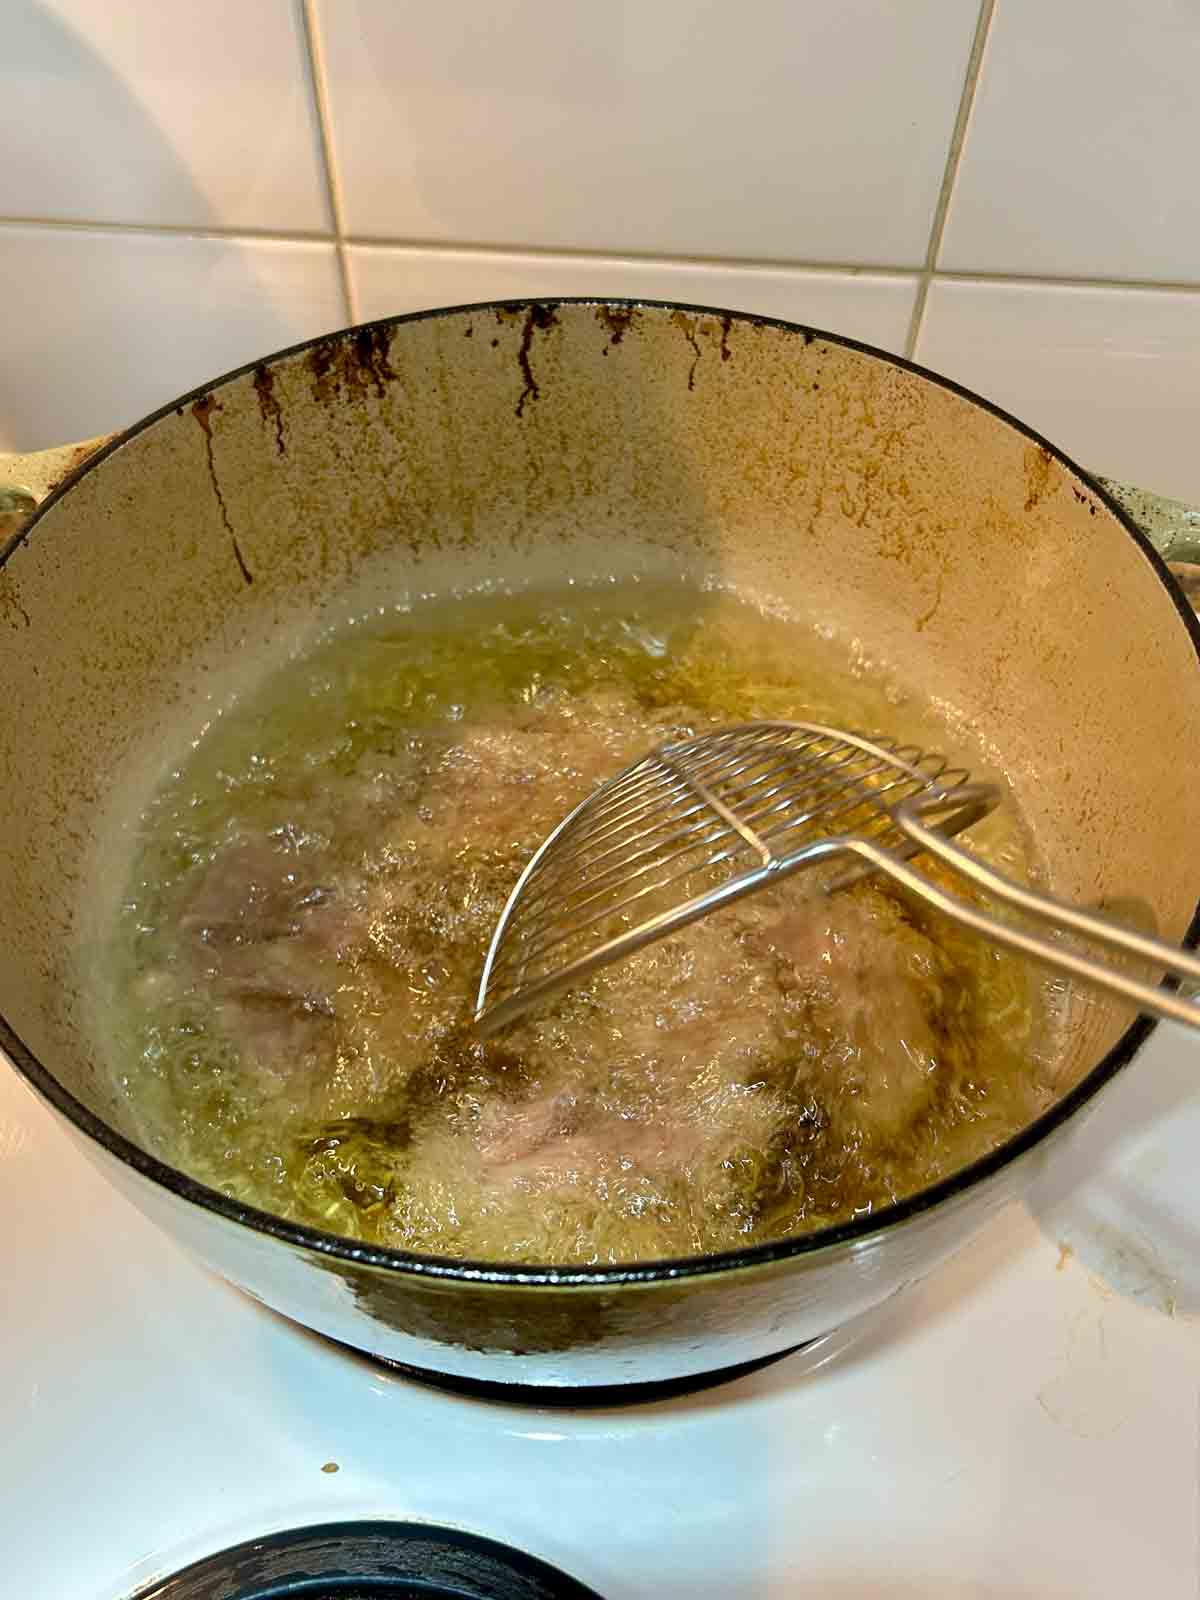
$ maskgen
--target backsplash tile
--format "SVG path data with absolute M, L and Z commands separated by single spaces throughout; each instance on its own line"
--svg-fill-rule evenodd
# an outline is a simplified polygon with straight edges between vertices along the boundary
M 796 6 L 792 0 L 755 0 L 737 9 L 685 0 L 595 6 L 519 0 L 501 7 L 428 6 L 387 0 L 319 0 L 318 11 L 328 70 L 334 156 L 351 236 L 408 242 L 556 248 L 796 262 L 912 266 L 923 261 L 979 9 L 976 0 L 842 0 L 836 5 Z
M 0 216 L 122 223 L 298 231 L 327 229 L 330 221 L 303 30 L 294 0 L 207 0 L 204 5 L 178 0 L 43 0 L 4 6 L 0 18 Z
M 570 295 L 599 295 L 683 301 L 799 321 L 897 351 L 903 350 L 916 292 L 915 276 L 713 266 L 690 263 L 379 247 L 350 247 L 350 269 L 360 316 L 368 319 L 434 307 L 491 299 Z
M 916 356 L 1009 405 L 1094 468 L 1200 501 L 1192 421 L 1200 406 L 1200 191 L 1190 170 L 1200 135 L 1200 8 L 1183 0 L 1149 0 L 1133 14 L 1079 0 L 905 0 L 847 0 L 834 7 L 751 0 L 734 14 L 710 0 L 622 1 L 599 12 L 578 0 L 511 0 L 502 8 L 392 0 L 209 0 L 23 0 L 4 9 L 0 37 L 0 447 L 28 447 L 111 428 L 240 361 L 349 321 L 475 299 L 592 293 L 686 300 L 806 322 L 899 352 L 905 348 L 977 25 L 991 19 L 978 84 L 965 84 L 970 114 Z M 320 128 L 309 43 L 319 54 L 327 127 Z M 1121 278 L 1167 285 L 1161 292 L 1120 287 Z M 1110 280 L 1091 290 L 1054 279 Z
M 1196 180 L 1196 153 L 1200 143 L 1200 9 L 1192 0 L 1141 0 L 1133 7 L 1082 0 L 1000 0 L 994 16 L 938 264 L 952 270 L 1200 282 L 1200 187 Z
M 932 285 L 916 355 L 918 361 L 973 388 L 1035 428 L 1088 469 L 1163 494 L 1200 503 L 1200 454 L 1197 450 L 1197 418 L 1200 414 L 1200 293 L 943 280 Z
M 0 449 L 33 449 L 90 436 L 127 425 L 155 407 L 245 361 L 346 323 L 346 313 L 332 244 L 236 240 L 53 228 L 0 227 L 0 349 L 4 351 L 0 411 Z

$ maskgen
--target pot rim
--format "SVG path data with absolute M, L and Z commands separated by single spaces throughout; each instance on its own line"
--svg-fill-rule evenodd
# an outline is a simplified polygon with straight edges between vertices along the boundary
M 998 1175 L 1060 1128 L 1125 1066 L 1158 1025 L 1156 1020 L 1139 1015 L 1095 1066 L 1050 1108 L 988 1154 L 906 1198 L 867 1215 L 791 1237 L 713 1254 L 618 1265 L 516 1265 L 455 1260 L 362 1243 L 285 1219 L 229 1198 L 145 1151 L 111 1127 L 62 1086 L 0 1015 L 0 1048 L 30 1085 L 78 1130 L 119 1161 L 184 1201 L 295 1248 L 357 1265 L 435 1279 L 501 1287 L 604 1289 L 700 1277 L 771 1265 L 831 1248 L 862 1244 Z M 857 351 L 948 390 L 987 412 L 1042 449 L 1078 480 L 1113 516 L 1149 562 L 1187 631 L 1200 666 L 1200 622 L 1157 551 L 1123 507 L 1086 471 L 1042 435 L 993 402 L 919 364 L 849 337 L 781 319 L 684 302 L 600 295 L 552 296 L 466 303 L 386 317 L 302 341 L 242 365 L 160 407 L 122 431 L 65 477 L 0 551 L 0 568 L 34 535 L 46 512 L 109 456 L 162 419 L 238 379 L 318 346 L 360 334 L 448 316 L 582 305 L 696 314 L 771 329 Z M 1200 941 L 1200 898 L 1182 945 L 1194 949 Z

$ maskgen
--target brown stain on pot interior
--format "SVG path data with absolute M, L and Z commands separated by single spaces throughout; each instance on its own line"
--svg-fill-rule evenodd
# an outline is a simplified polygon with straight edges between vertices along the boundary
M 391 331 L 387 326 L 367 326 L 349 333 L 320 340 L 310 350 L 305 362 L 313 378 L 313 395 L 319 403 L 328 404 L 342 396 L 353 398 L 373 388 L 377 397 L 384 397 L 387 384 L 395 380 L 396 374 L 390 363 Z
M 915 628 L 917 632 L 922 632 L 935 617 L 942 603 L 945 581 L 945 571 L 939 568 L 935 574 L 935 590 L 933 599 L 927 609 L 915 619 Z
M 0 573 L 0 621 L 11 627 L 23 627 L 28 630 L 32 625 L 30 615 L 20 599 L 13 581 L 7 571 Z
M 212 394 L 203 396 L 192 403 L 191 410 L 193 415 L 201 427 L 207 439 L 211 440 L 211 420 L 214 413 L 224 410 L 221 404 Z
M 733 322 L 733 316 L 729 313 L 724 313 L 720 320 L 721 335 L 720 340 L 720 354 L 723 362 L 729 361 L 732 357 L 732 352 L 729 347 L 728 341 Z
M 253 385 L 264 424 L 274 427 L 277 451 L 280 456 L 286 455 L 286 450 L 283 429 L 283 418 L 282 409 L 274 392 L 274 378 L 270 368 L 266 364 L 261 364 L 254 369 Z
M 541 391 L 534 377 L 530 360 L 530 352 L 535 331 L 545 331 L 558 324 L 558 317 L 551 307 L 534 303 L 527 308 L 523 324 L 521 341 L 518 353 L 518 362 L 523 379 L 524 386 L 516 406 L 516 417 L 522 418 L 527 401 L 540 399 Z
M 350 342 L 357 371 L 364 383 L 368 381 L 372 384 L 378 397 L 384 397 L 387 384 L 395 380 L 396 375 L 390 363 L 391 330 L 384 326 L 359 328 L 355 333 Z
M 684 335 L 693 353 L 693 358 L 689 370 L 687 384 L 689 391 L 694 391 L 696 370 L 701 357 L 701 349 L 696 336 L 694 320 L 681 310 L 671 313 L 670 320 Z
M 1090 516 L 1094 518 L 1097 514 L 1097 507 L 1094 501 L 1084 492 L 1076 486 L 1072 485 L 1072 494 L 1076 502 L 1086 507 Z
M 320 341 L 312 347 L 305 361 L 313 379 L 313 394 L 318 403 L 329 404 L 337 395 L 341 386 L 335 368 L 337 350 L 339 341 L 333 338 Z
M 1035 509 L 1051 488 L 1051 476 L 1055 458 L 1045 446 L 1031 445 L 1025 451 L 1024 461 L 1026 485 L 1024 508 L 1027 513 Z
M 614 347 L 620 344 L 634 322 L 636 308 L 602 305 L 596 308 L 596 319 L 606 328 L 610 335 L 610 340 L 603 353 L 607 354 L 608 348 Z
M 250 586 L 254 579 L 245 559 L 229 517 L 228 510 L 216 473 L 213 445 L 212 426 L 212 415 L 224 409 L 212 394 L 201 397 L 192 403 L 191 412 L 204 433 L 209 479 L 225 529 L 230 539 L 233 553 L 242 579 L 246 586 Z

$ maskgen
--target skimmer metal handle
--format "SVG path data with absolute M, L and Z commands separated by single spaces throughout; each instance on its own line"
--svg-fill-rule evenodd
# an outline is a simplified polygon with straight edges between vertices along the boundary
M 1144 1012 L 1200 1030 L 1200 1004 L 1157 984 L 1130 977 L 1096 956 L 1077 953 L 1035 932 L 1024 929 L 944 891 L 900 857 L 865 840 L 848 840 L 843 844 L 940 911 L 978 933 L 1131 1002 Z M 936 830 L 923 824 L 909 800 L 894 808 L 895 825 L 915 844 L 990 895 L 1028 916 L 1089 940 L 1102 951 L 1132 955 L 1162 968 L 1166 975 L 1200 986 L 1200 959 L 1169 943 L 1138 932 L 1107 917 L 1092 913 L 1015 883 Z

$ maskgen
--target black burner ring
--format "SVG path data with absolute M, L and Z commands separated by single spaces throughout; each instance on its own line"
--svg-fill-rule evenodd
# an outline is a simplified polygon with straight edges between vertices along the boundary
M 247 1542 L 201 1560 L 139 1592 L 132 1600 L 601 1600 L 597 1594 L 543 1561 L 480 1536 L 457 1530 L 403 1522 L 366 1521 L 337 1523 L 291 1530 Z

